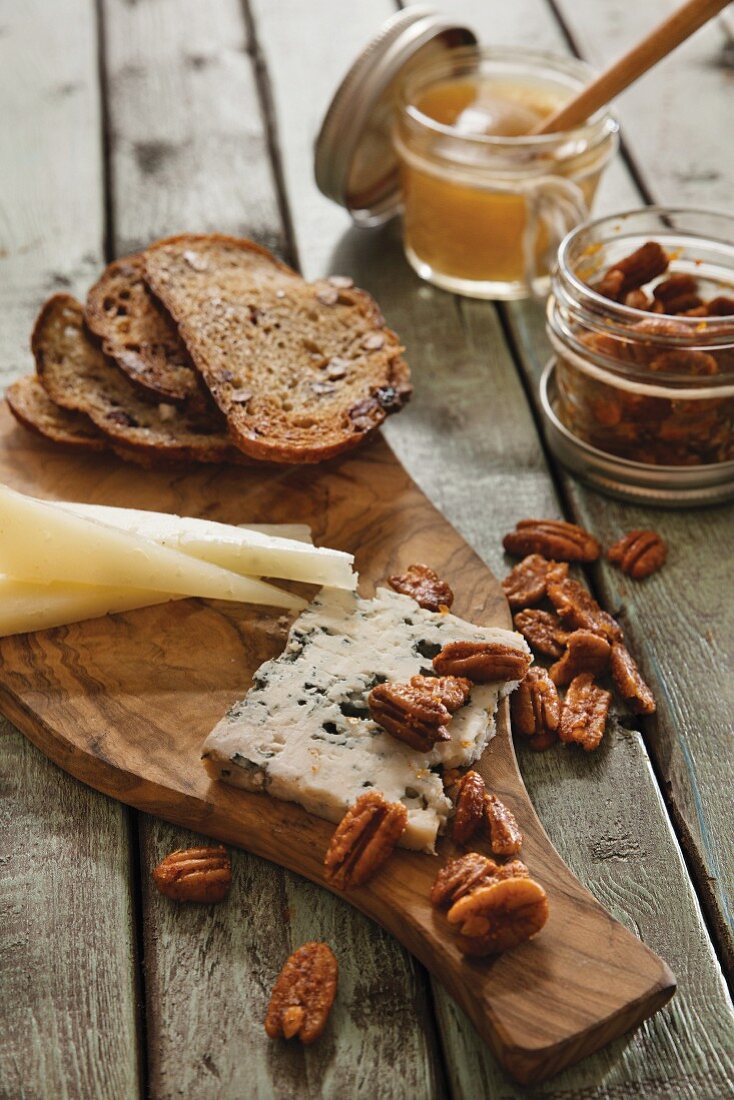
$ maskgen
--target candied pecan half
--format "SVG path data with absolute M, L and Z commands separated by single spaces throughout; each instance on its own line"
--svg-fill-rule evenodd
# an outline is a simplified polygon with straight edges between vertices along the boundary
M 648 364 L 651 371 L 698 376 L 706 376 L 718 373 L 718 365 L 714 357 L 709 353 L 693 349 L 671 349 L 655 355 Z
M 564 647 L 568 637 L 568 632 L 563 629 L 559 617 L 554 613 L 537 609 L 528 609 L 520 612 L 514 617 L 514 624 L 516 628 L 537 651 L 551 657 L 560 658 L 564 651 Z
M 469 852 L 464 855 L 451 861 L 439 870 L 430 894 L 431 903 L 436 907 L 448 906 L 477 887 L 494 881 L 499 867 L 493 860 L 476 852 Z
M 694 276 L 686 273 L 675 273 L 659 283 L 653 288 L 653 296 L 656 301 L 667 303 L 685 295 L 696 293 L 698 289 L 698 283 Z
M 541 885 L 527 876 L 505 879 L 473 890 L 453 904 L 447 915 L 449 923 L 460 925 L 459 946 L 464 954 L 478 956 L 499 953 L 514 947 L 536 935 L 546 922 L 548 915 L 547 895 Z
M 417 690 L 426 692 L 436 699 L 452 714 L 466 704 L 469 698 L 471 690 L 471 683 L 467 678 L 452 676 L 426 676 L 418 674 L 413 676 L 410 681 L 410 685 Z
M 513 813 L 509 809 L 497 796 L 487 793 L 485 801 L 485 811 L 490 837 L 490 846 L 494 855 L 505 857 L 518 854 L 522 846 L 523 837 Z
M 606 273 L 596 288 L 598 293 L 615 301 L 623 300 L 627 293 L 642 286 L 667 270 L 669 257 L 657 242 L 648 241 L 633 253 L 615 263 Z
M 601 548 L 597 540 L 588 532 L 579 526 L 565 521 L 541 519 L 527 519 L 517 522 L 515 530 L 505 535 L 503 539 L 503 547 L 507 552 L 517 556 L 537 554 L 564 562 L 575 561 L 590 562 L 597 559 Z
M 614 685 L 619 694 L 636 714 L 650 714 L 655 712 L 656 705 L 653 693 L 642 677 L 636 663 L 624 645 L 616 643 L 612 646 L 610 658 L 610 667 Z
M 409 596 L 415 600 L 421 608 L 433 611 L 439 611 L 442 607 L 450 608 L 453 602 L 454 596 L 452 590 L 447 582 L 443 581 L 434 570 L 421 563 L 410 565 L 403 574 L 390 576 L 387 581 L 395 591 Z
M 390 734 L 413 748 L 423 752 L 429 751 L 436 742 L 448 740 L 450 736 L 445 726 L 451 720 L 451 714 L 438 697 L 408 684 L 385 683 L 378 685 L 368 694 L 368 705 L 372 719 Z
M 646 577 L 660 569 L 667 558 L 667 545 L 657 532 L 650 530 L 634 529 L 618 540 L 608 551 L 608 559 L 625 573 L 638 580 Z
M 619 641 L 623 638 L 621 629 L 612 616 L 602 609 L 592 595 L 578 582 L 570 577 L 557 583 L 548 583 L 548 595 L 563 623 L 578 629 L 588 630 L 598 634 L 610 641 Z
M 229 892 L 232 879 L 231 860 L 223 846 L 209 846 L 174 851 L 164 858 L 153 872 L 153 880 L 160 893 L 176 901 L 203 903 L 216 903 L 225 899 Z
M 484 779 L 475 771 L 471 770 L 466 773 L 459 782 L 456 792 L 456 807 L 452 825 L 452 836 L 455 842 L 462 845 L 467 843 L 481 825 L 485 815 L 485 801 L 486 789 Z
M 565 653 L 561 659 L 551 666 L 549 673 L 550 677 L 557 686 L 567 685 L 577 675 L 582 672 L 589 672 L 595 675 L 601 672 L 608 664 L 610 652 L 610 644 L 605 638 L 589 630 L 579 629 L 569 634 Z
M 556 686 L 545 669 L 540 666 L 532 666 L 525 677 L 511 697 L 510 703 L 513 727 L 519 734 L 533 739 L 551 736 L 555 742 L 560 715 L 560 702 Z
M 604 733 L 611 699 L 611 694 L 594 683 L 592 673 L 580 673 L 571 683 L 566 694 L 560 719 L 558 731 L 561 741 L 579 743 L 587 752 L 597 748 L 601 741 Z
M 324 861 L 327 880 L 340 890 L 364 884 L 383 866 L 392 853 L 407 825 L 407 812 L 403 803 L 388 803 L 379 792 L 373 790 L 365 793 L 348 809 L 332 836 Z
M 726 296 L 717 296 L 709 301 L 706 305 L 707 316 L 727 316 L 734 315 L 734 298 Z
M 433 659 L 433 667 L 439 675 L 463 676 L 476 683 L 499 682 L 507 682 L 522 679 L 532 660 L 531 655 L 518 648 L 501 643 L 485 642 L 456 641 L 445 644 L 439 653 Z
M 265 1030 L 270 1039 L 298 1037 L 303 1044 L 313 1043 L 323 1032 L 336 994 L 338 967 L 335 956 L 327 944 L 318 942 L 308 942 L 294 951 L 286 961 L 273 988 L 265 1020 Z
M 568 566 L 566 562 L 560 563 L 549 561 L 540 554 L 530 554 L 516 565 L 502 582 L 503 591 L 511 609 L 525 608 L 540 601 L 545 594 L 549 570 L 555 578 L 559 579 L 567 574 Z

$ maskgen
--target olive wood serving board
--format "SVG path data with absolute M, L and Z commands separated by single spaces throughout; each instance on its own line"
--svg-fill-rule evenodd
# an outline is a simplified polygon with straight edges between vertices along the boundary
M 53 761 L 85 783 L 136 808 L 270 859 L 325 886 L 321 862 L 334 827 L 292 805 L 211 781 L 199 760 L 202 740 L 228 707 L 245 692 L 259 663 L 280 652 L 289 622 L 276 612 L 230 604 L 185 600 L 0 641 L 0 709 Z M 437 857 L 399 850 L 372 883 L 342 896 L 396 936 L 449 990 L 510 1074 L 521 1082 L 540 1081 L 590 1053 L 655 1012 L 674 994 L 675 980 L 666 964 L 598 904 L 561 861 L 537 818 L 518 771 L 504 703 L 497 732 L 478 767 L 492 789 L 514 810 L 525 836 L 522 858 L 549 895 L 550 917 L 539 937 L 499 957 L 468 961 L 459 952 L 444 914 L 432 909 L 427 895 L 440 865 L 456 851 L 448 839 L 440 840 Z M 363 594 L 412 562 L 425 560 L 450 582 L 455 593 L 454 612 L 480 624 L 510 626 L 509 612 L 498 581 L 413 483 L 381 437 L 349 456 L 319 467 L 206 468 L 190 473 L 145 471 L 104 456 L 64 453 L 16 427 L 4 406 L 0 411 L 0 478 L 17 489 L 42 497 L 155 509 L 229 522 L 308 523 L 317 543 L 355 552 Z

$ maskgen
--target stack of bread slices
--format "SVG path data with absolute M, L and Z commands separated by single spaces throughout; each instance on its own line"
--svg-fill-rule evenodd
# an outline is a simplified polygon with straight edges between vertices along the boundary
M 410 377 L 397 336 L 386 325 L 374 301 L 347 277 L 337 276 L 309 283 L 256 243 L 215 234 L 186 234 L 157 242 L 145 250 L 110 264 L 89 293 L 85 307 L 67 294 L 54 295 L 41 309 L 31 338 L 37 373 L 13 383 L 6 395 L 11 411 L 22 424 L 59 444 L 91 451 L 111 450 L 121 457 L 144 465 L 232 462 L 316 463 L 355 447 L 410 398 Z

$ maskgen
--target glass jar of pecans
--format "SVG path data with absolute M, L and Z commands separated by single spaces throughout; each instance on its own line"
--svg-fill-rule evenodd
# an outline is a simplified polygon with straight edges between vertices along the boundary
M 618 496 L 673 506 L 694 503 L 713 503 L 734 497 L 734 217 L 694 210 L 649 208 L 589 222 L 570 233 L 561 245 L 547 310 L 547 330 L 557 358 L 547 366 L 541 385 L 541 397 L 550 444 L 561 460 L 590 482 Z

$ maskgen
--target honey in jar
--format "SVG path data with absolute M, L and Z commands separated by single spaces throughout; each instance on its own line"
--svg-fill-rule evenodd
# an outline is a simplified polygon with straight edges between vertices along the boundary
M 401 169 L 405 249 L 409 260 L 421 276 L 448 289 L 476 297 L 513 298 L 541 289 L 564 233 L 586 218 L 603 168 L 616 146 L 616 123 L 606 111 L 576 131 L 533 136 L 535 127 L 559 108 L 588 77 L 584 65 L 527 51 L 463 49 L 451 51 L 441 60 L 416 71 L 403 87 L 393 135 Z

